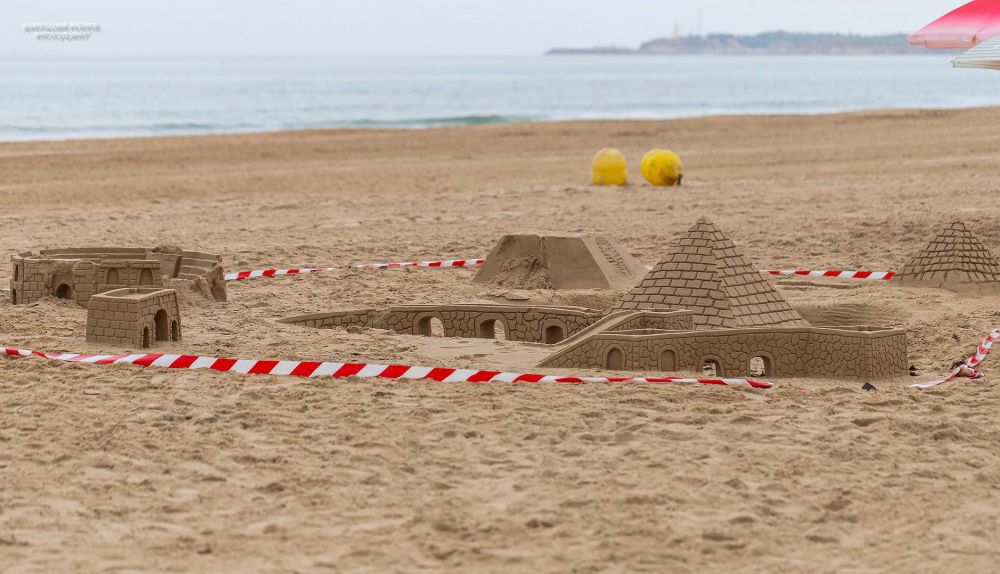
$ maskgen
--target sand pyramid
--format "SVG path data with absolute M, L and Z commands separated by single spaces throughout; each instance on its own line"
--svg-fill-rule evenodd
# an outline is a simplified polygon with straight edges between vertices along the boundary
M 506 235 L 496 244 L 475 276 L 472 282 L 516 288 L 535 289 L 630 289 L 647 273 L 645 267 L 614 240 L 600 236 L 566 236 Z
M 654 267 L 641 282 L 615 305 L 617 310 L 648 309 L 688 309 L 696 312 L 695 327 L 699 329 L 776 326 L 804 326 L 808 324 L 781 296 L 757 269 L 751 266 L 735 246 L 713 223 L 702 217 L 690 230 L 673 245 L 666 259 Z
M 943 230 L 929 245 L 909 262 L 898 276 L 898 280 L 903 284 L 951 289 L 957 291 L 970 291 L 974 292 L 993 291 L 1000 286 L 1000 263 L 980 239 L 971 232 L 962 221 L 956 221 Z

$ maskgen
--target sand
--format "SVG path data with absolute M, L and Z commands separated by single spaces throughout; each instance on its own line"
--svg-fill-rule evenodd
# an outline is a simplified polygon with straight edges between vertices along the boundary
M 911 379 L 880 382 L 868 393 L 856 381 L 782 380 L 770 392 L 710 387 L 448 385 L 404 382 L 318 381 L 0 359 L 0 570 L 5 572 L 94 571 L 577 571 L 768 572 L 989 571 L 998 563 L 1000 484 L 1000 390 L 989 381 L 962 381 L 924 393 L 905 388 Z M 223 254 L 226 270 L 281 266 L 338 266 L 371 260 L 482 256 L 503 233 L 602 234 L 615 238 L 644 263 L 653 263 L 701 214 L 711 217 L 758 266 L 898 270 L 949 221 L 963 218 L 987 246 L 1000 254 L 999 108 L 972 111 L 880 112 L 812 117 L 740 117 L 658 122 L 555 123 L 412 131 L 321 131 L 226 136 L 0 144 L 0 256 L 46 247 L 169 244 Z M 549 351 L 538 345 L 401 336 L 373 330 L 313 330 L 275 323 L 287 315 L 393 304 L 524 300 L 608 308 L 616 292 L 517 290 L 471 284 L 472 270 L 353 271 L 230 284 L 228 304 L 185 303 L 183 340 L 157 350 L 251 358 L 341 359 L 528 370 Z M 881 284 L 829 289 L 830 283 L 798 281 L 779 289 L 807 318 L 907 326 L 911 358 L 923 381 L 944 373 L 1000 321 L 1000 299 Z M 0 344 L 55 351 L 116 352 L 84 342 L 84 310 L 59 299 L 15 307 L 0 293 Z M 687 169 L 683 188 L 655 189 L 639 184 L 638 159 L 652 146 L 680 151 Z M 631 161 L 632 188 L 590 187 L 589 162 L 595 150 L 610 144 L 623 150 Z M 0 285 L 9 280 L 10 266 L 2 264 Z

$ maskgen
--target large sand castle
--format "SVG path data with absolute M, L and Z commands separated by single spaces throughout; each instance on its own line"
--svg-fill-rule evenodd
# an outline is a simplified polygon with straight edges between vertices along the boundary
M 555 352 L 540 363 L 539 367 L 680 372 L 699 371 L 708 366 L 719 376 L 816 376 L 883 379 L 907 372 L 906 331 L 877 327 L 813 327 L 793 309 L 759 271 L 755 271 L 732 242 L 712 223 L 703 217 L 672 245 L 664 261 L 657 265 L 607 313 L 575 307 L 480 304 L 391 306 L 387 309 L 348 310 L 289 317 L 282 322 L 317 328 L 364 326 L 417 335 L 495 339 L 501 331 L 505 340 L 541 343 L 556 346 Z M 549 269 L 572 269 L 580 249 L 543 249 Z M 520 236 L 504 238 L 490 256 L 511 252 L 510 245 L 545 246 L 545 241 Z M 582 238 L 569 244 L 579 247 L 595 241 Z M 502 266 L 494 264 L 490 274 Z
M 745 376 L 762 372 L 768 376 L 814 376 L 883 379 L 905 374 L 907 363 L 906 330 L 877 327 L 812 327 L 796 312 L 759 272 L 753 269 L 732 242 L 712 223 L 703 217 L 672 245 L 667 257 L 613 307 L 617 312 L 626 314 L 637 309 L 682 310 L 690 311 L 693 329 L 637 328 L 629 324 L 591 332 L 570 342 L 539 365 L 545 367 L 603 368 L 619 370 L 697 371 L 707 366 L 719 376 Z
M 15 304 L 27 304 L 48 296 L 72 300 L 86 308 L 92 296 L 106 291 L 130 287 L 153 287 L 164 286 L 164 280 L 177 279 L 190 282 L 193 289 L 216 301 L 225 301 L 227 297 L 220 255 L 189 251 L 170 246 L 163 246 L 151 249 L 102 247 L 96 248 L 73 248 L 41 250 L 39 254 L 23 253 L 11 257 L 13 267 L 10 285 L 11 302 Z

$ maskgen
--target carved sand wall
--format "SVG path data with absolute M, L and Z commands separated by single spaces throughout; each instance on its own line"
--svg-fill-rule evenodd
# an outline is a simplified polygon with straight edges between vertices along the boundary
M 907 370 L 906 334 L 904 330 L 856 328 L 772 327 L 764 329 L 729 329 L 689 332 L 644 330 L 595 334 L 553 355 L 538 366 L 552 368 L 596 368 L 633 371 L 700 372 L 707 361 L 715 362 L 717 375 L 731 377 L 750 375 L 751 358 L 761 357 L 766 365 L 766 377 L 809 377 L 814 376 L 865 379 L 880 379 L 906 375 Z
M 630 319 L 608 330 L 613 331 L 627 331 L 648 329 L 667 330 L 693 330 L 693 313 L 685 311 L 676 312 L 636 312 L 630 313 Z
M 348 310 L 326 313 L 320 313 L 298 316 L 282 319 L 278 322 L 316 328 L 342 328 L 350 326 L 356 326 L 376 328 L 382 328 L 381 314 L 373 309 L 362 309 L 360 310 Z
M 345 327 L 355 325 L 386 329 L 402 333 L 431 336 L 433 330 L 432 320 L 439 321 L 445 337 L 486 338 L 496 338 L 502 333 L 506 340 L 555 344 L 586 328 L 601 317 L 601 312 L 585 308 L 505 305 L 422 305 L 394 306 L 383 312 L 369 309 L 307 315 L 283 319 L 281 322 L 321 328 Z

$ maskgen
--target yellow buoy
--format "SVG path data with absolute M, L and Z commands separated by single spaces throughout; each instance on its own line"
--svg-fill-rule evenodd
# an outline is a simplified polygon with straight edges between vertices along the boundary
M 594 157 L 592 163 L 592 183 L 596 185 L 617 186 L 621 186 L 627 184 L 627 163 L 625 157 L 619 150 L 612 148 L 606 148 L 599 151 Z
M 663 151 L 665 151 L 659 148 L 656 148 L 646 153 L 641 160 L 640 169 L 643 178 L 649 181 L 650 177 L 650 169 L 651 163 L 650 159 L 653 155 Z
M 644 178 L 651 184 L 655 186 L 672 186 L 681 184 L 683 177 L 683 167 L 679 156 L 670 150 L 654 149 L 647 153 L 643 158 L 641 164 L 641 172 Z

